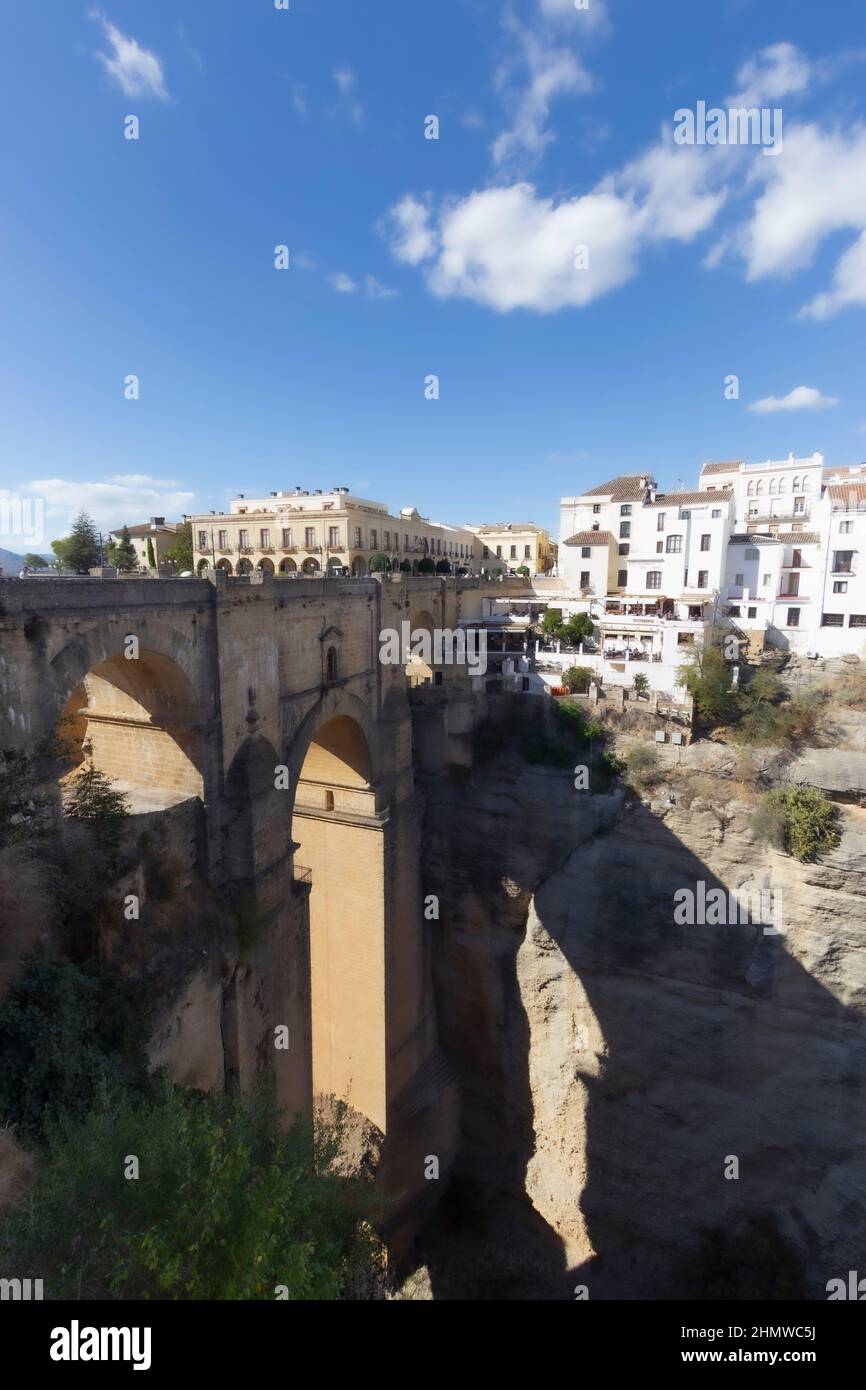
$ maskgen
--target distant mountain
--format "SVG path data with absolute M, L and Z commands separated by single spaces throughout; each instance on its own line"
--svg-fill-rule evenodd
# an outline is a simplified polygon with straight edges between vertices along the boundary
M 3 571 L 4 577 L 17 577 L 22 569 L 24 561 L 23 555 L 1 548 L 0 549 L 0 567 Z M 48 557 L 44 557 L 46 561 L 48 564 Z

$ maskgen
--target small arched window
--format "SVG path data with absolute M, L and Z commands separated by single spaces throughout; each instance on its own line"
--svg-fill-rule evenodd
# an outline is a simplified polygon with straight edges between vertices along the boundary
M 329 683 L 335 682 L 338 678 L 338 672 L 337 653 L 335 647 L 330 647 L 327 652 L 326 659 L 326 681 Z
M 802 480 L 802 490 L 804 491 L 810 489 L 810 477 L 807 475 L 805 475 Z
M 748 485 L 747 494 L 750 496 L 754 495 L 755 486 L 753 481 L 749 481 Z
M 799 476 L 795 476 L 793 480 L 793 489 L 796 493 L 800 488 L 800 480 Z
M 770 480 L 769 489 L 769 493 L 774 494 L 777 490 L 777 480 L 774 478 Z
M 763 494 L 764 490 L 764 484 L 763 480 L 758 480 L 756 487 L 756 494 L 759 495 Z

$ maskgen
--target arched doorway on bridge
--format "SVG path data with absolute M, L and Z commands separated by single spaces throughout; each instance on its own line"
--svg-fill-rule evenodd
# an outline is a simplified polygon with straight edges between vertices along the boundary
M 319 725 L 308 744 L 296 790 L 292 827 L 295 878 L 309 882 L 312 1065 L 313 1095 L 341 1099 L 385 1131 L 386 1121 L 385 920 L 386 874 L 384 816 L 378 805 L 369 746 L 362 725 L 353 717 L 338 714 Z
M 432 615 L 426 610 L 422 610 L 412 616 L 410 636 L 413 643 L 416 633 L 426 632 L 428 640 L 428 648 L 432 659 L 428 662 L 423 659 L 424 652 L 411 655 L 405 669 L 409 687 L 435 683 L 435 675 L 432 661 L 433 635 L 436 624 Z
M 174 661 L 152 650 L 142 650 L 131 660 L 121 653 L 94 666 L 74 689 L 62 710 L 58 737 L 69 769 L 60 780 L 63 795 L 84 766 L 92 766 L 109 777 L 115 789 L 126 793 L 132 814 L 161 810 L 204 793 L 199 704 L 189 679 Z

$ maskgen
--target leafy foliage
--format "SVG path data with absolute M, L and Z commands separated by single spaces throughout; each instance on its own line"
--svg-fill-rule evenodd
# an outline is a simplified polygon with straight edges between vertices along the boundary
M 192 533 L 192 523 L 188 521 L 180 524 L 177 529 L 175 545 L 165 555 L 165 559 L 173 564 L 177 572 L 192 571 L 194 567 L 194 553 Z
M 156 568 L 156 563 L 155 552 L 152 537 L 148 535 L 146 547 L 147 563 L 151 569 Z
M 721 723 L 730 723 L 737 715 L 737 698 L 732 686 L 731 671 L 719 646 L 708 641 L 690 648 L 677 673 L 677 684 L 687 690 L 694 700 L 695 713 L 699 722 L 706 726 Z
M 379 1261 L 379 1247 L 371 1226 L 370 1188 L 362 1180 L 340 1176 L 334 1167 L 343 1131 L 343 1118 L 312 1133 L 298 1123 L 285 1134 L 272 1091 L 262 1087 L 247 1096 L 186 1093 L 165 1081 L 150 1095 L 103 1099 L 83 1121 L 67 1115 L 48 1126 L 47 1149 L 31 1202 L 6 1214 L 4 1234 L 9 1264 L 24 1277 L 41 1276 L 51 1297 L 97 1299 L 274 1300 L 276 1287 L 285 1285 L 291 1300 L 337 1299 Z M 139 1178 L 126 1178 L 130 1154 L 139 1160 Z
M 129 813 L 127 796 L 123 793 L 115 791 L 108 776 L 95 768 L 91 762 L 87 762 L 83 769 L 75 777 L 64 807 L 66 815 L 98 830 L 107 845 L 115 846 L 119 840 L 124 825 Z M 85 743 L 85 753 L 89 753 L 89 747 Z
M 753 828 L 760 838 L 767 840 L 803 862 L 813 861 L 822 853 L 834 848 L 839 843 L 838 810 L 820 790 L 806 787 L 775 788 L 763 797 L 753 818 Z
M 125 1085 L 137 1088 L 144 1084 L 146 1062 L 140 1041 L 144 1035 L 142 1015 L 133 987 L 97 964 L 79 965 L 38 955 L 20 969 L 0 1010 L 0 1122 L 17 1126 L 21 1134 L 32 1139 L 42 1137 L 49 1117 L 62 1111 L 74 1117 L 84 1116 L 101 1088 Z
M 650 744 L 638 743 L 631 748 L 626 756 L 625 766 L 628 779 L 632 784 L 642 787 L 647 787 L 657 780 L 660 774 L 660 763 L 656 749 Z
M 88 570 L 98 565 L 100 557 L 99 535 L 92 519 L 82 510 L 73 524 L 70 537 L 52 542 L 52 548 L 60 565 L 75 570 Z
M 587 667 L 571 666 L 564 670 L 562 677 L 562 685 L 571 693 L 586 693 L 594 677 L 593 668 Z
M 633 687 L 635 694 L 641 697 L 648 693 L 650 686 L 649 679 L 644 672 L 639 672 L 634 676 L 633 683 Z
M 369 563 L 369 573 L 386 572 L 391 569 L 391 563 L 387 556 L 381 553 L 375 553 L 372 557 Z
M 420 561 L 418 565 L 418 574 L 434 574 L 436 569 L 435 561 L 429 556 L 424 556 Z

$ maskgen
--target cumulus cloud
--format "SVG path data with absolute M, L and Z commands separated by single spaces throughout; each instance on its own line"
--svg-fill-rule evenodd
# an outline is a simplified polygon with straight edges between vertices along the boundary
M 827 409 L 839 405 L 839 399 L 835 397 L 825 396 L 816 388 L 801 385 L 791 390 L 787 395 L 780 397 L 766 397 L 751 404 L 747 407 L 752 412 L 763 414 L 785 411 Z
M 828 318 L 844 307 L 866 306 L 866 232 L 864 232 L 853 246 L 842 255 L 835 269 L 832 290 L 819 294 L 801 310 L 801 315 L 819 320 Z
M 431 225 L 431 213 L 428 201 L 422 201 L 411 195 L 407 195 L 390 209 L 388 215 L 390 226 L 392 251 L 396 259 L 407 264 L 416 265 L 431 255 L 436 248 L 436 238 Z
M 68 533 L 75 518 L 82 509 L 89 514 L 104 533 L 125 524 L 138 524 L 153 515 L 163 515 L 170 521 L 194 510 L 195 495 L 175 480 L 160 479 L 144 474 L 118 474 L 101 481 L 75 481 L 54 477 L 24 483 L 17 490 L 19 495 L 42 500 L 45 511 L 45 531 L 47 536 L 58 537 Z
M 355 292 L 357 288 L 355 281 L 345 272 L 337 272 L 329 276 L 330 283 L 336 292 L 346 294 L 351 294 Z
M 103 65 L 113 81 L 130 97 L 151 97 L 166 101 L 170 98 L 165 85 L 163 63 L 155 53 L 141 47 L 137 41 L 124 35 L 98 11 L 92 11 L 90 17 L 95 19 L 101 24 L 110 47 L 110 53 L 96 52 L 95 56 Z
M 728 104 L 736 106 L 758 106 L 775 103 L 787 96 L 800 94 L 806 91 L 813 76 L 813 67 L 803 53 L 791 42 L 780 42 L 765 48 L 744 63 L 737 74 L 737 92 L 727 99 Z
M 366 275 L 364 282 L 365 293 L 369 299 L 387 299 L 397 296 L 397 290 L 384 285 L 371 275 Z

